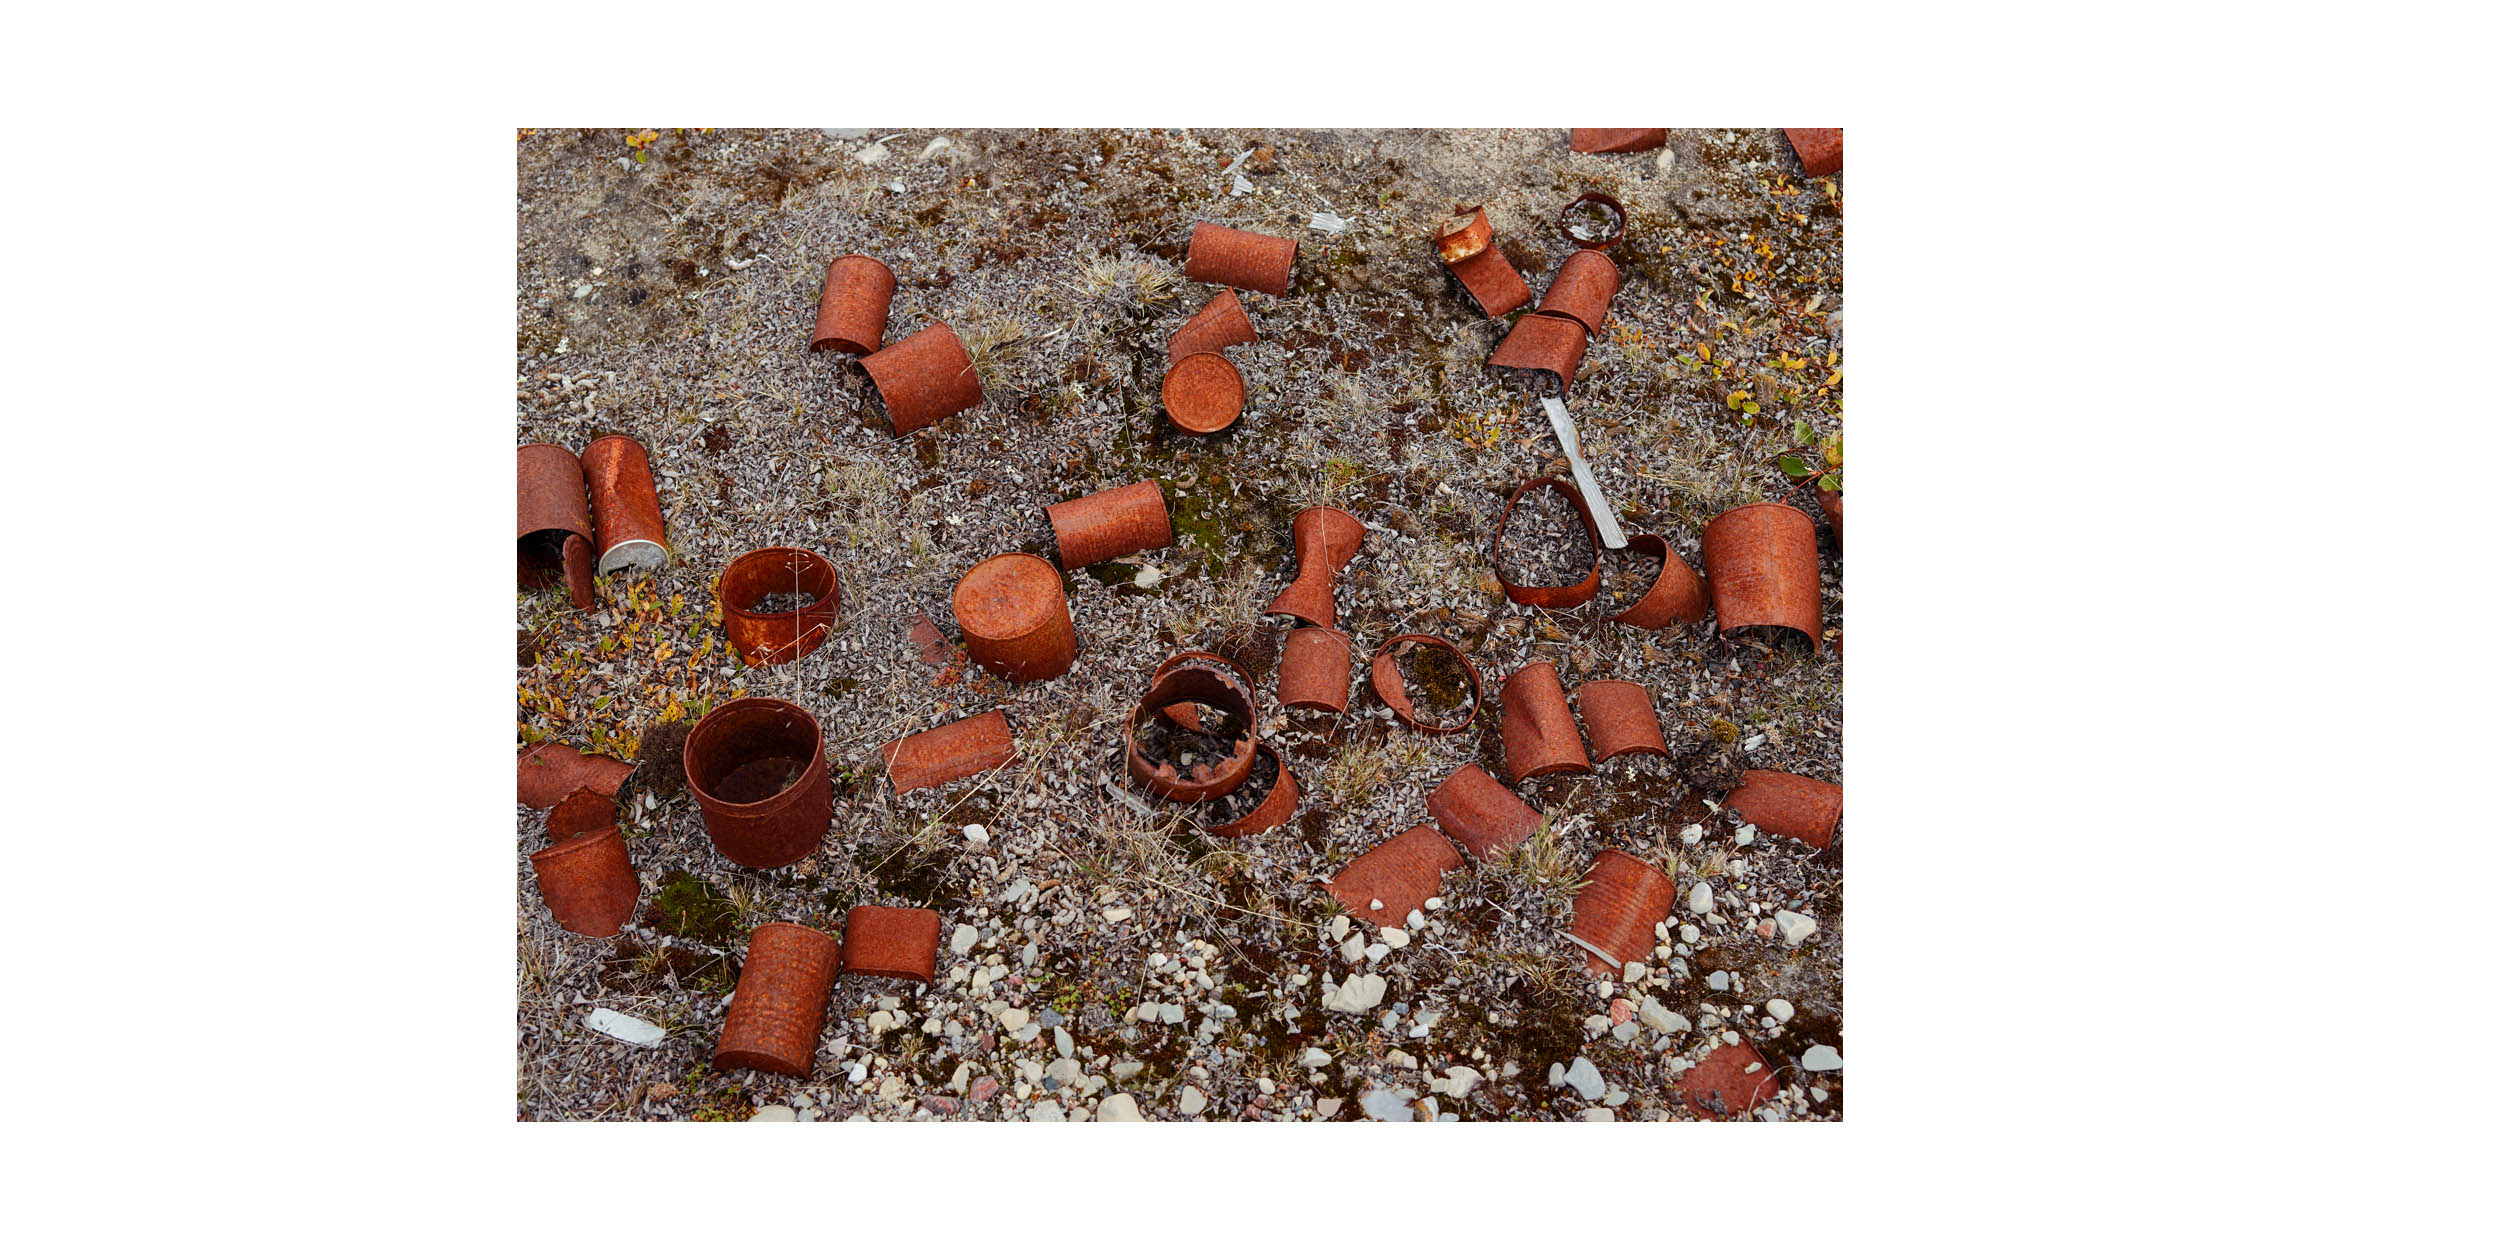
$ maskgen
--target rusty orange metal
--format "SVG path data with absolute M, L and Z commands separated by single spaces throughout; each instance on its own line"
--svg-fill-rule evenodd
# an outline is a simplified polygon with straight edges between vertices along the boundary
M 1009 763 L 1016 757 L 1016 743 L 1005 711 L 994 710 L 897 739 L 880 749 L 896 794 L 945 784 Z
M 1385 640 L 1371 659 L 1371 681 L 1375 694 L 1386 704 L 1401 723 L 1427 734 L 1454 734 L 1473 724 L 1483 702 L 1479 673 L 1462 650 L 1445 638 L 1423 634 L 1400 634 Z M 1445 651 L 1459 661 L 1469 686 L 1469 701 L 1466 715 L 1454 724 L 1438 724 L 1422 721 L 1408 693 L 1404 675 L 1398 667 L 1393 651 L 1402 643 L 1412 643 Z
M 1842 814 L 1843 787 L 1835 784 L 1783 772 L 1764 770 L 1746 770 L 1740 778 L 1738 787 L 1727 796 L 1726 804 L 1762 832 L 1796 840 L 1823 850 L 1830 846 Z
M 862 255 L 846 255 L 836 259 L 827 266 L 818 315 L 809 345 L 811 351 L 832 350 L 864 357 L 881 349 L 896 280 L 892 270 L 881 261 Z
M 1220 286 L 1254 290 L 1279 297 L 1286 294 L 1298 245 L 1294 240 L 1236 229 L 1202 221 L 1194 226 L 1183 269 L 1188 279 Z
M 1584 153 L 1629 153 L 1651 150 L 1664 145 L 1666 136 L 1665 128 L 1573 128 L 1570 133 L 1570 146 L 1572 151 Z
M 1604 192 L 1589 191 L 1568 204 L 1557 219 L 1557 224 L 1577 248 L 1603 251 L 1622 239 L 1629 220 L 1628 214 L 1619 201 Z M 1583 233 L 1573 226 L 1571 220 L 1573 211 L 1584 204 L 1593 206 L 1610 220 L 1603 234 L 1592 235 Z
M 1622 964 L 1645 959 L 1655 944 L 1655 928 L 1670 915 L 1677 890 L 1671 877 L 1654 866 L 1619 850 L 1607 849 L 1595 856 L 1581 890 L 1574 896 L 1572 936 L 1614 960 L 1612 967 L 1595 953 L 1588 953 L 1584 964 L 1592 974 L 1603 975 L 1619 971 Z
M 1622 680 L 1596 680 L 1583 683 L 1576 691 L 1581 720 L 1585 725 L 1598 765 L 1624 754 L 1669 755 L 1668 749 L 1649 691 L 1638 682 Z
M 1286 636 L 1278 669 L 1277 695 L 1281 706 L 1343 713 L 1347 709 L 1353 658 L 1351 638 L 1332 628 L 1312 626 L 1293 630 Z
M 1493 237 L 1488 216 L 1482 207 L 1468 208 L 1460 205 L 1436 227 L 1434 241 L 1440 258 L 1444 264 L 1454 266 L 1484 253 L 1492 247 Z
M 655 573 L 666 565 L 668 555 L 664 519 L 647 453 L 639 442 L 625 435 L 609 435 L 593 441 L 580 454 L 596 530 L 597 573 L 603 576 L 623 568 Z
M 804 657 L 823 644 L 837 618 L 841 603 L 839 575 L 832 564 L 820 555 L 800 548 L 769 547 L 742 554 L 723 571 L 715 587 L 727 636 L 745 664 L 758 667 L 779 665 Z M 803 606 L 767 613 L 757 609 L 773 595 L 798 595 Z
M 531 855 L 532 868 L 551 916 L 561 928 L 579 935 L 602 938 L 615 936 L 632 916 L 639 899 L 639 882 L 619 827 L 614 796 L 582 788 L 557 805 L 546 821 L 550 846 Z
M 1255 691 L 1256 682 L 1249 670 L 1237 661 L 1214 653 L 1201 650 L 1184 650 L 1173 654 L 1157 666 L 1149 678 L 1149 686 L 1161 681 L 1170 671 L 1185 664 L 1211 665 L 1227 669 L 1237 676 L 1244 688 Z M 1194 703 L 1184 702 L 1159 709 L 1158 716 L 1193 732 L 1203 732 L 1203 725 Z
M 1257 744 L 1257 754 L 1271 760 L 1276 770 L 1275 778 L 1264 797 L 1248 812 L 1232 821 L 1205 827 L 1203 831 L 1209 836 L 1235 838 L 1263 832 L 1278 826 L 1291 817 L 1298 808 L 1300 793 L 1298 782 L 1279 753 L 1265 742 Z
M 1053 531 L 1062 567 L 1071 570 L 1171 545 L 1174 535 L 1166 503 L 1158 482 L 1139 481 L 1048 506 L 1045 511 Z
M 1535 836 L 1543 817 L 1481 767 L 1471 762 L 1456 770 L 1427 796 L 1427 808 L 1435 822 L 1453 839 L 1481 861 L 1497 857 Z
M 1480 254 L 1446 266 L 1471 299 L 1488 318 L 1499 319 L 1526 306 L 1533 296 L 1525 281 L 1499 248 L 1488 248 Z
M 832 936 L 798 924 L 770 923 L 754 929 L 713 1058 L 714 1068 L 753 1070 L 800 1078 L 809 1077 L 835 978 L 843 960 L 842 943 Z
M 636 765 L 608 757 L 586 754 L 565 743 L 545 743 L 522 750 L 518 757 L 518 802 L 539 811 L 551 808 L 582 788 L 612 798 L 621 788 L 626 778 L 633 772 Z
M 1160 797 L 1191 804 L 1226 795 L 1240 786 L 1252 770 L 1257 740 L 1256 700 L 1251 684 L 1236 666 L 1209 655 L 1218 662 L 1167 663 L 1151 681 L 1148 691 L 1130 716 L 1126 733 L 1126 757 L 1129 774 L 1142 786 Z M 1229 756 L 1191 766 L 1185 774 L 1174 761 L 1150 761 L 1138 739 L 1138 730 L 1159 713 L 1188 704 L 1206 705 L 1232 715 L 1240 735 Z
M 1354 916 L 1378 927 L 1405 928 L 1411 913 L 1424 910 L 1427 900 L 1438 895 L 1443 875 L 1463 862 L 1456 848 L 1431 824 L 1418 824 L 1357 857 L 1326 884 L 1327 891 Z
M 1515 370 L 1527 375 L 1541 387 L 1565 394 L 1587 349 L 1589 336 L 1585 327 L 1572 318 L 1556 314 L 1530 313 L 1517 321 L 1489 359 L 1487 367 L 1498 370 Z
M 942 920 L 934 909 L 860 906 L 851 909 L 846 919 L 842 951 L 842 972 L 916 981 L 926 985 L 933 981 Z
M 1671 624 L 1699 622 L 1710 610 L 1704 582 L 1661 536 L 1641 533 L 1627 539 L 1626 549 L 1652 555 L 1660 561 L 1660 572 L 1638 601 L 1607 620 L 1644 629 L 1661 629 Z
M 1574 482 L 1548 475 L 1530 479 L 1512 494 L 1498 522 L 1490 551 L 1496 578 L 1508 599 L 1521 605 L 1564 610 L 1587 602 L 1596 595 L 1601 578 L 1602 548 L 1594 517 Z M 1523 498 L 1539 487 L 1551 487 L 1564 496 L 1581 521 L 1592 559 L 1586 577 L 1570 585 L 1549 587 L 1515 585 L 1501 578 L 1503 540 L 1509 519 Z
M 775 699 L 750 697 L 729 701 L 702 718 L 688 735 L 683 748 L 683 767 L 712 842 L 724 856 L 748 868 L 784 868 L 816 851 L 830 824 L 832 798 L 820 727 L 814 717 L 799 705 Z
M 1209 300 L 1199 312 L 1188 319 L 1171 337 L 1167 345 L 1167 361 L 1176 361 L 1182 357 L 1203 352 L 1220 352 L 1231 346 L 1255 342 L 1258 336 L 1236 293 L 1228 287 Z
M 594 606 L 592 580 L 594 561 L 588 539 L 593 530 L 581 460 L 562 446 L 539 443 L 521 445 L 517 450 L 518 507 L 517 518 L 518 585 L 525 589 L 539 589 L 561 578 L 577 610 Z
M 1294 517 L 1293 534 L 1296 562 L 1296 578 L 1278 594 L 1265 611 L 1270 614 L 1291 615 L 1313 626 L 1334 627 L 1336 620 L 1335 584 L 1338 577 L 1359 553 L 1367 532 L 1361 519 L 1339 508 L 1321 506 L 1304 509 Z
M 940 321 L 861 359 L 887 412 L 894 435 L 907 435 L 981 403 L 985 396 L 967 350 L 949 326 Z
M 1166 411 L 1175 425 L 1191 434 L 1208 435 L 1222 431 L 1237 422 L 1246 401 L 1245 385 L 1237 368 L 1222 353 L 1201 351 L 1172 361 L 1162 382 L 1161 393 Z
M 1570 317 L 1592 335 L 1602 332 L 1613 300 L 1620 287 L 1620 273 L 1615 264 L 1599 250 L 1583 249 L 1575 252 L 1563 262 L 1538 305 L 1538 312 Z
M 1841 491 L 1817 489 L 1816 497 L 1830 527 L 1836 552 L 1842 547 L 1842 516 L 1843 496 Z
M 1843 144 L 1841 128 L 1786 128 L 1784 132 L 1797 156 L 1805 174 L 1811 177 L 1819 177 L 1841 172 Z
M 1701 1118 L 1711 1120 L 1745 1116 L 1752 1108 L 1779 1095 L 1781 1084 L 1773 1067 L 1747 1039 L 1734 1042 L 1723 1042 L 1683 1075 L 1674 1088 L 1677 1096 Z
M 1818 546 L 1812 521 L 1804 512 L 1781 502 L 1762 502 L 1731 509 L 1709 522 L 1702 535 L 1702 552 L 1718 628 L 1722 635 L 1741 629 L 1768 628 L 1793 632 L 1819 651 L 1821 627 L 1821 597 Z
M 1045 681 L 1064 675 L 1072 665 L 1078 645 L 1060 570 L 1041 558 L 1023 553 L 1006 553 L 983 560 L 963 575 L 953 593 L 952 604 L 967 654 L 986 669 L 1011 682 Z
M 1504 769 L 1514 784 L 1554 773 L 1587 773 L 1593 770 L 1555 666 L 1546 660 L 1526 664 L 1504 681 L 1500 693 L 1501 708 L 1500 729 Z

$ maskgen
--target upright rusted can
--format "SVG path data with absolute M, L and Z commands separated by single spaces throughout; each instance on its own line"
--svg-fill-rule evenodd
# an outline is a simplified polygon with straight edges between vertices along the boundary
M 1586 773 L 1593 769 L 1554 665 L 1546 660 L 1524 665 L 1503 682 L 1500 692 L 1501 709 L 1500 726 L 1504 768 L 1514 784 L 1553 773 Z
M 978 563 L 962 577 L 953 593 L 953 608 L 968 655 L 985 668 L 1011 682 L 1044 681 L 1064 675 L 1072 665 L 1078 645 L 1060 571 L 1047 561 L 1025 553 L 1005 553 Z
M 1278 669 L 1277 694 L 1282 707 L 1343 712 L 1347 709 L 1352 669 L 1353 650 L 1349 636 L 1332 628 L 1312 626 L 1293 630 L 1286 636 Z
M 810 340 L 810 351 L 830 350 L 864 356 L 880 350 L 896 282 L 893 271 L 881 261 L 862 255 L 845 255 L 828 264 L 817 320 Z
M 714 1057 L 715 1068 L 741 1068 L 801 1078 L 809 1076 L 835 978 L 840 970 L 842 947 L 836 937 L 799 925 L 773 922 L 754 929 Z
M 832 800 L 820 726 L 805 709 L 782 700 L 750 697 L 727 702 L 704 717 L 688 735 L 683 750 L 684 769 L 714 845 L 728 859 L 753 869 L 779 868 L 796 862 L 817 850 L 829 826 Z
M 639 881 L 616 819 L 614 798 L 585 788 L 559 804 L 548 820 L 550 846 L 529 856 L 533 870 L 549 912 L 560 927 L 577 935 L 602 938 L 615 936 L 632 916 L 639 899 Z
M 1585 724 L 1597 763 L 1602 765 L 1616 756 L 1627 754 L 1668 755 L 1668 751 L 1649 691 L 1638 682 L 1623 680 L 1597 680 L 1584 683 L 1576 691 L 1581 720 Z
M 1812 521 L 1802 511 L 1780 502 L 1761 502 L 1729 510 L 1708 523 L 1702 535 L 1702 552 L 1719 632 L 1725 634 L 1739 629 L 1767 627 L 1792 631 L 1819 651 L 1821 616 L 1818 545 Z
M 777 665 L 804 657 L 823 643 L 836 620 L 840 609 L 840 581 L 834 565 L 816 553 L 792 547 L 769 547 L 742 554 L 721 574 L 716 590 L 726 634 L 745 664 L 759 667 Z M 792 596 L 797 606 L 774 611 L 758 610 L 778 595 Z
M 596 529 L 597 571 L 602 576 L 623 568 L 649 572 L 664 568 L 667 558 L 665 525 L 647 452 L 639 442 L 625 435 L 609 435 L 593 441 L 581 454 Z
M 983 402 L 983 391 L 969 354 L 958 337 L 944 322 L 937 322 L 861 360 L 887 412 L 894 435 L 906 435 Z

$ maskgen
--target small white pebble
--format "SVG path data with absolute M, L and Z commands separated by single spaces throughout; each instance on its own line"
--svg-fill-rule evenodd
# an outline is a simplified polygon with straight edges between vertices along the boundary
M 964 836 L 969 843 L 976 845 L 986 845 L 989 841 L 989 834 L 985 827 L 979 824 L 971 824 L 964 827 L 963 832 Z

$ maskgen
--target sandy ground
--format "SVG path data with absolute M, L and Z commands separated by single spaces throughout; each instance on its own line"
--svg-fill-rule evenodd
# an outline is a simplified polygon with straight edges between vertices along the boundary
M 1621 292 L 1569 395 L 1589 457 L 1630 531 L 1660 533 L 1697 569 L 1702 524 L 1731 505 L 1791 493 L 1776 456 L 1840 433 L 1841 183 L 1803 177 L 1777 130 L 1673 132 L 1663 153 L 1573 155 L 1562 132 L 657 131 L 634 161 L 627 130 L 540 131 L 517 139 L 516 417 L 520 442 L 631 434 L 651 449 L 675 558 L 657 577 L 607 579 L 588 614 L 549 593 L 518 596 L 517 736 L 646 760 L 623 796 L 646 912 L 616 940 L 570 936 L 548 920 L 525 856 L 545 845 L 541 814 L 516 807 L 517 1116 L 526 1119 L 744 1119 L 769 1106 L 810 1118 L 1084 1119 L 1124 1093 L 1147 1118 L 1691 1119 L 1672 1084 L 1718 1044 L 1749 1038 L 1784 1088 L 1754 1118 L 1839 1118 L 1843 1073 L 1803 1067 L 1809 1047 L 1842 1051 L 1841 853 L 1741 831 L 1716 804 L 1739 767 L 1841 780 L 1840 553 L 1823 533 L 1825 644 L 1820 653 L 1696 627 L 1643 632 L 1599 620 L 1619 586 L 1575 612 L 1526 610 L 1499 594 L 1486 547 L 1504 500 L 1532 475 L 1568 472 L 1535 404 L 1484 366 L 1503 328 L 1471 307 L 1431 252 L 1429 228 L 1456 201 L 1486 204 L 1504 250 L 1539 292 L 1568 253 L 1553 216 L 1582 190 L 1606 189 L 1630 209 Z M 1285 621 L 1258 612 L 1291 575 L 1291 515 L 1314 502 L 1349 508 L 1371 531 L 1339 594 L 1360 657 L 1396 632 L 1442 633 L 1468 649 L 1488 690 L 1529 660 L 1648 686 L 1676 754 L 1518 786 L 1549 828 L 1508 860 L 1451 871 L 1432 921 L 1404 948 L 1347 961 L 1321 880 L 1426 815 L 1423 796 L 1464 762 L 1500 766 L 1495 707 L 1449 738 L 1407 731 L 1359 684 L 1348 716 L 1271 713 L 1263 727 L 1305 789 L 1299 816 L 1272 832 L 1228 843 L 1125 782 L 1120 729 L 1156 663 L 1182 647 L 1239 658 L 1268 702 Z M 1082 651 L 1067 677 L 1022 687 L 918 661 L 906 635 L 923 612 L 953 638 L 948 594 L 964 569 L 999 551 L 1050 552 L 1043 505 L 1144 478 L 1162 483 L 1179 536 L 1173 546 L 1067 578 Z M 748 930 L 775 919 L 835 930 L 858 903 L 934 906 L 971 948 L 940 951 L 936 986 L 851 977 L 838 982 L 809 1081 L 709 1066 Z M 739 692 L 794 700 L 819 717 L 835 772 L 835 821 L 820 853 L 786 870 L 746 871 L 716 853 L 671 761 L 685 727 Z M 888 341 L 944 319 L 974 347 L 987 401 L 909 439 L 892 437 L 854 360 L 806 351 L 826 262 L 849 251 L 879 256 L 898 273 Z M 1210 439 L 1179 434 L 1159 412 L 1165 338 L 1215 292 L 1180 275 L 1190 225 L 1207 219 L 1301 242 L 1288 295 L 1242 294 L 1261 339 L 1231 352 L 1250 389 L 1242 421 Z M 733 556 L 768 544 L 811 547 L 840 567 L 844 613 L 830 643 L 797 664 L 744 670 L 725 649 L 710 583 Z M 1578 875 L 1609 846 L 1669 870 L 1685 897 L 1638 985 L 1591 978 L 1565 933 Z M 896 797 L 878 762 L 882 742 L 998 706 L 1016 725 L 1022 760 L 992 775 Z M 665 1042 L 638 1049 L 585 1027 L 596 1006 L 665 1026 Z M 1385 978 L 1383 1001 L 1359 1013 L 1322 1005 L 1354 974 Z M 1813 917 L 1815 933 L 1794 947 L 1756 927 L 1782 909 Z M 1603 1088 L 1549 1079 L 1585 1057 Z M 1685 901 L 1706 880 L 1717 898 L 1706 916 Z M 1614 1000 L 1646 1008 L 1618 1030 Z

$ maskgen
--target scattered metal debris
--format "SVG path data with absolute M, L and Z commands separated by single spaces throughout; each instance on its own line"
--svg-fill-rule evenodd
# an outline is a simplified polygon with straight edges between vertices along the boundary
M 1483 702 L 1479 674 L 1463 651 L 1444 637 L 1422 634 L 1400 634 L 1387 639 L 1375 653 L 1371 662 L 1371 682 L 1375 692 L 1401 722 L 1421 732 L 1432 734 L 1452 734 L 1463 730 L 1474 721 Z M 1421 720 L 1407 690 L 1405 678 L 1396 661 L 1395 651 L 1400 645 L 1409 643 L 1441 650 L 1457 659 L 1468 683 L 1469 695 L 1466 715 L 1454 724 L 1434 724 Z
M 1327 884 L 1326 889 L 1355 917 L 1378 927 L 1403 928 L 1410 913 L 1423 909 L 1428 899 L 1438 895 L 1443 875 L 1463 862 L 1448 838 L 1430 824 L 1418 824 L 1355 858 Z
M 636 765 L 604 756 L 586 754 L 568 744 L 544 743 L 520 751 L 518 758 L 518 801 L 526 807 L 547 810 L 583 788 L 613 798 Z

